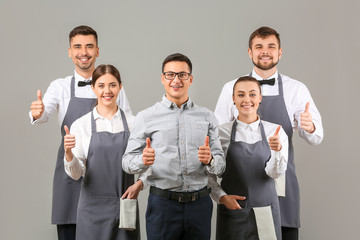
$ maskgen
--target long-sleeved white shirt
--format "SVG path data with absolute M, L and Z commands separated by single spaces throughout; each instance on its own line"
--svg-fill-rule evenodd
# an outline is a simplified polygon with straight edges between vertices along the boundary
M 271 150 L 271 156 L 266 165 L 264 170 L 269 177 L 273 178 L 277 178 L 284 174 L 287 168 L 288 154 L 288 138 L 284 130 L 281 128 L 279 132 L 280 142 L 282 146 L 281 150 L 277 152 Z M 245 143 L 252 144 L 258 142 L 262 140 L 261 134 L 260 123 L 260 117 L 258 120 L 250 124 L 247 124 L 236 119 L 237 123 L 235 138 L 236 143 L 240 141 Z M 219 133 L 220 139 L 225 156 L 225 160 L 227 154 L 228 148 L 230 144 L 233 121 L 224 124 L 219 127 Z M 211 175 L 209 178 L 209 185 L 212 189 L 211 196 L 215 201 L 219 203 L 220 197 L 226 194 L 221 187 L 217 182 L 215 176 Z M 268 142 L 269 137 L 273 136 L 275 132 L 278 125 L 265 121 L 261 121 L 263 125 L 265 134 Z
M 283 92 L 286 109 L 294 131 L 298 130 L 300 136 L 310 144 L 315 145 L 320 144 L 323 138 L 323 129 L 321 116 L 306 86 L 302 83 L 287 76 L 281 74 L 283 85 Z M 236 108 L 233 104 L 232 96 L 233 92 L 233 87 L 237 79 L 236 79 L 229 82 L 224 85 L 218 100 L 214 113 L 219 123 L 222 124 L 233 120 L 238 116 L 238 112 Z M 305 110 L 306 102 L 310 102 L 310 112 L 312 115 L 313 122 L 315 126 L 315 132 L 309 133 L 302 129 L 300 123 L 300 116 Z M 263 96 L 273 96 L 279 94 L 278 87 L 278 71 L 268 78 L 275 78 L 276 80 L 274 86 L 266 85 L 261 85 L 261 91 Z M 252 76 L 258 80 L 263 80 L 253 69 Z
M 29 113 L 31 124 L 47 122 L 51 115 L 57 112 L 58 114 L 57 116 L 59 125 L 61 126 L 68 108 L 69 102 L 71 97 L 71 93 L 70 88 L 71 80 L 73 76 L 67 76 L 67 77 L 54 80 L 50 85 L 44 95 L 42 100 L 45 107 L 44 111 L 41 118 L 34 120 L 31 114 L 31 110 Z M 74 70 L 75 84 L 75 96 L 81 98 L 97 98 L 92 89 L 90 85 L 78 87 L 78 81 L 84 81 L 85 79 L 81 76 Z M 123 87 L 120 92 L 117 101 L 118 106 L 125 112 L 132 114 L 130 106 Z
M 66 159 L 64 156 L 64 162 L 65 172 L 72 178 L 76 180 L 85 175 L 86 169 L 86 164 L 92 132 L 91 125 L 91 112 L 76 120 L 72 125 L 70 129 L 70 134 L 75 135 L 76 143 L 75 147 L 72 150 L 74 158 L 71 162 L 66 161 Z M 123 122 L 121 116 L 120 110 L 118 110 L 111 120 L 109 120 L 101 116 L 97 111 L 96 107 L 92 110 L 96 124 L 96 128 L 97 132 L 101 132 L 106 131 L 112 133 L 116 133 L 124 131 Z M 134 125 L 135 117 L 131 114 L 124 112 L 130 132 L 132 130 Z

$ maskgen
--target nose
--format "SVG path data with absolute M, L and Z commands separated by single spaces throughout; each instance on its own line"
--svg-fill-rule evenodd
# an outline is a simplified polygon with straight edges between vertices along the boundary
M 178 83 L 176 82 L 181 82 L 180 78 L 179 80 L 179 76 L 180 75 L 176 74 L 174 79 L 171 81 Z

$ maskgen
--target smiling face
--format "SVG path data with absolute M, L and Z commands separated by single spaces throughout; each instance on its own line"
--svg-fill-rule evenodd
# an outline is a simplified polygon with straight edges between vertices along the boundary
M 262 98 L 259 86 L 256 82 L 246 81 L 241 81 L 236 84 L 234 88 L 233 98 L 233 102 L 234 102 L 239 113 L 238 119 L 243 122 L 248 123 L 253 122 L 257 120 L 257 111 Z
M 165 90 L 166 94 L 166 98 L 177 105 L 179 107 L 188 100 L 188 89 L 191 84 L 192 84 L 193 77 L 191 74 L 188 80 L 180 80 L 178 75 L 172 80 L 170 80 L 166 79 L 164 74 L 162 74 L 161 77 L 162 84 L 164 85 Z M 164 67 L 164 73 L 166 72 L 179 73 L 183 72 L 186 73 L 190 73 L 190 71 L 189 67 L 186 62 L 180 61 L 172 61 L 167 63 L 166 63 Z
M 255 67 L 256 72 L 271 70 L 275 72 L 276 70 L 276 66 L 281 57 L 283 49 L 279 48 L 279 43 L 275 35 L 271 35 L 265 38 L 255 37 L 252 41 L 252 46 L 248 50 L 249 56 L 252 60 Z
M 99 55 L 99 49 L 97 45 L 95 37 L 92 35 L 81 35 L 79 34 L 74 36 L 71 40 L 69 50 L 68 48 L 69 56 L 75 65 L 76 71 L 81 75 L 86 78 L 93 73 L 95 67 L 95 63 L 96 59 Z
M 113 108 L 112 107 L 116 108 L 117 104 L 116 103 L 117 98 L 122 86 L 116 78 L 112 75 L 108 73 L 98 78 L 94 84 L 94 87 L 92 84 L 92 88 L 94 92 L 97 97 L 99 107 L 100 106 L 109 107 Z

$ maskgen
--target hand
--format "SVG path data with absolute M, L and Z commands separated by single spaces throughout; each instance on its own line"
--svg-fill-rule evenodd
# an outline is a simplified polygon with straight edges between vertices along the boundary
M 273 136 L 271 137 L 269 137 L 269 145 L 271 149 L 272 150 L 277 151 L 277 152 L 281 150 L 282 149 L 282 145 L 281 145 L 279 136 L 279 132 L 281 128 L 281 126 L 279 125 L 276 130 Z
M 143 188 L 143 184 L 141 180 L 138 180 L 137 182 L 130 186 L 122 196 L 121 198 L 124 199 L 124 198 L 131 199 L 137 199 L 139 193 L 142 189 Z
M 237 209 L 242 209 L 237 200 L 245 200 L 246 198 L 246 197 L 235 195 L 225 195 L 220 197 L 220 203 L 225 205 L 226 207 L 226 208 L 234 210 Z
M 198 156 L 200 162 L 206 165 L 209 164 L 210 160 L 212 159 L 211 150 L 209 146 L 209 136 L 206 136 L 205 141 L 205 145 L 199 147 Z
M 149 166 L 153 164 L 154 164 L 155 158 L 155 152 L 153 148 L 151 148 L 151 143 L 150 138 L 146 138 L 146 146 L 143 150 L 143 161 L 144 165 Z
M 315 126 L 312 121 L 312 116 L 309 110 L 310 106 L 310 102 L 307 102 L 305 109 L 305 110 L 300 116 L 300 124 L 302 129 L 309 133 L 313 133 L 315 130 Z
M 41 118 L 42 115 L 44 111 L 44 105 L 41 98 L 41 90 L 37 90 L 37 100 L 32 102 L 30 107 L 32 116 L 34 119 L 35 120 Z
M 67 126 L 65 124 L 64 128 L 66 135 L 64 137 L 64 147 L 66 160 L 69 162 L 71 162 L 73 158 L 73 155 L 71 149 L 75 147 L 76 139 L 75 140 L 75 135 L 71 135 Z

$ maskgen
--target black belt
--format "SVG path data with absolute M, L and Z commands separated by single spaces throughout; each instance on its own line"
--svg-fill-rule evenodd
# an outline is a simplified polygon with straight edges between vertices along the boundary
M 161 197 L 169 199 L 178 201 L 179 202 L 190 202 L 209 195 L 211 191 L 211 188 L 206 187 L 198 191 L 190 192 L 176 192 L 172 191 L 164 190 L 151 186 L 150 189 L 150 193 Z

